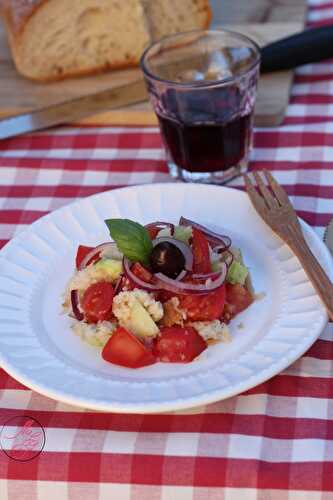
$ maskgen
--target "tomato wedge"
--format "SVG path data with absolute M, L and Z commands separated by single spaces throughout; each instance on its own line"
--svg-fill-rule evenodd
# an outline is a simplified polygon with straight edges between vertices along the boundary
M 148 232 L 150 239 L 153 240 L 155 239 L 161 228 L 150 226 L 152 227 L 146 228 Z
M 131 266 L 131 270 L 133 274 L 143 281 L 149 283 L 152 281 L 152 273 L 144 266 L 140 263 L 136 262 Z M 128 278 L 126 280 L 126 288 L 129 290 L 133 290 L 134 288 L 138 288 L 138 287 L 133 281 Z
M 210 256 L 209 249 L 209 245 L 208 241 L 205 236 L 199 229 L 193 228 L 192 231 L 192 239 L 193 263 L 193 269 L 194 273 L 199 274 L 203 274 L 210 273 L 212 269 L 211 268 Z
M 96 323 L 99 321 L 110 319 L 112 315 L 112 305 L 114 294 L 114 289 L 111 283 L 105 281 L 101 281 L 90 286 L 84 293 L 81 305 L 85 315 L 85 319 L 90 323 Z
M 252 294 L 248 291 L 246 287 L 239 284 L 234 285 L 227 283 L 226 286 L 226 302 L 223 314 L 224 319 L 228 322 L 238 314 L 250 306 L 253 301 Z
M 206 349 L 207 345 L 203 339 L 193 327 L 165 327 L 160 330 L 160 336 L 156 338 L 153 350 L 153 352 L 158 359 L 163 362 L 190 362 L 204 350 Z
M 225 285 L 223 285 L 216 290 L 202 295 L 178 295 L 178 300 L 179 298 L 181 308 L 186 311 L 188 319 L 192 321 L 209 321 L 221 318 L 224 309 L 226 292 L 225 291 Z
M 143 281 L 147 282 L 147 283 L 151 282 L 152 278 L 152 273 L 145 267 L 141 264 L 142 263 L 137 262 L 132 265 L 131 270 L 133 273 L 134 274 Z
M 130 368 L 137 368 L 153 364 L 156 360 L 151 351 L 136 337 L 133 334 L 122 327 L 118 327 L 114 332 L 103 349 L 102 356 L 105 361 Z
M 80 245 L 78 248 L 76 258 L 76 268 L 79 269 L 83 260 L 94 248 L 89 246 Z M 98 252 L 89 262 L 89 264 L 93 262 L 95 262 L 100 259 L 100 256 Z

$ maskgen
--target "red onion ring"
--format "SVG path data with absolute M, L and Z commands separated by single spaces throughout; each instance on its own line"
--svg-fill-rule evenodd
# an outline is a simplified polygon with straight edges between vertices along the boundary
M 224 249 L 228 249 L 232 243 L 231 239 L 227 236 L 218 234 L 195 222 L 185 218 L 181 217 L 179 221 L 179 225 L 186 226 L 191 226 L 203 232 L 211 244 L 216 246 L 217 245 L 221 246 L 222 244 Z
M 221 254 L 226 251 L 230 251 L 228 250 L 226 250 L 224 245 L 217 245 L 213 247 L 213 251 L 217 253 L 221 253 Z
M 186 270 L 182 270 L 175 280 L 176 281 L 180 281 L 187 275 L 187 271 Z
M 224 261 L 229 268 L 232 264 L 234 260 L 234 256 L 232 252 L 229 249 L 225 250 L 226 249 L 222 250 L 221 255 L 223 258 L 223 263 Z M 225 259 L 225 255 L 229 256 L 228 257 L 228 260 Z M 214 251 L 216 251 L 216 248 L 214 248 Z
M 158 273 L 154 275 L 157 281 L 157 285 L 166 290 L 176 294 L 206 294 L 213 291 L 217 289 L 223 285 L 225 281 L 227 273 L 227 267 L 225 263 L 216 280 L 211 280 L 211 278 L 206 279 L 206 284 L 196 284 L 184 282 L 176 282 L 170 278 L 161 273 Z
M 125 256 L 123 259 L 123 264 L 124 272 L 127 278 L 141 289 L 145 290 L 149 292 L 155 292 L 160 290 L 160 287 L 150 283 L 148 283 L 142 280 L 131 271 L 131 263 Z
M 84 319 L 84 315 L 81 311 L 79 307 L 79 297 L 78 290 L 71 290 L 71 300 L 72 310 L 75 317 L 78 321 L 82 321 Z
M 215 279 L 219 277 L 221 273 L 221 271 L 215 271 L 217 272 L 212 272 L 204 274 L 193 274 L 192 273 L 191 278 L 195 280 L 200 280 Z
M 176 294 L 206 294 L 217 289 L 224 283 L 227 273 L 227 267 L 225 263 L 220 273 L 209 273 L 209 277 L 205 276 L 206 283 L 194 284 L 171 279 L 161 273 L 158 273 L 153 275 L 156 281 L 154 284 L 144 282 L 130 270 L 131 262 L 124 256 L 123 262 L 124 270 L 126 277 L 141 289 L 151 292 L 156 292 L 161 290 L 161 289 L 169 291 Z M 211 284 L 206 282 L 211 279 Z M 212 281 L 212 277 L 217 278 Z M 180 276 L 181 280 L 184 276 Z
M 232 264 L 234 260 L 234 256 L 231 250 L 230 249 L 226 249 L 221 245 L 214 247 L 213 250 L 214 252 L 219 254 L 222 259 L 222 262 L 225 262 L 228 267 L 229 268 Z
M 159 237 L 152 241 L 154 247 L 158 244 L 163 242 L 167 242 L 172 244 L 176 246 L 182 253 L 184 255 L 185 261 L 185 270 L 190 271 L 193 269 L 193 254 L 190 247 L 186 244 L 183 242 L 170 237 Z
M 123 283 L 124 276 L 122 275 L 120 275 L 120 276 L 117 280 L 114 286 L 114 294 L 117 295 L 121 290 Z
M 83 259 L 79 268 L 79 270 L 83 270 L 96 255 L 97 254 L 106 249 L 112 247 L 112 248 L 116 247 L 116 243 L 112 242 L 107 242 L 109 243 L 104 243 L 97 246 L 86 255 L 84 259 Z

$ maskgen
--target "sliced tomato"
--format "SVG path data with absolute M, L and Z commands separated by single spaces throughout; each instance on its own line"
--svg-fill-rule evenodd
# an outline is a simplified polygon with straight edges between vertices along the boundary
M 161 302 L 164 303 L 166 302 L 173 297 L 178 296 L 174 294 L 176 293 L 168 292 L 170 291 L 160 290 L 156 295 L 156 299 Z
M 81 244 L 78 248 L 76 258 L 76 268 L 79 269 L 83 260 L 94 248 L 94 247 L 85 246 Z M 89 262 L 89 264 L 93 262 L 95 262 L 100 259 L 100 255 L 96 254 Z
M 248 291 L 246 287 L 239 284 L 234 285 L 227 283 L 226 286 L 226 302 L 225 307 L 223 312 L 223 316 L 226 321 L 229 321 L 233 318 L 238 314 L 250 306 L 253 301 L 252 294 Z
M 137 262 L 132 265 L 131 270 L 137 277 L 146 282 L 151 282 L 152 278 L 152 273 L 145 267 L 141 264 L 141 263 Z
M 156 227 L 150 226 L 152 227 L 146 228 L 148 232 L 150 239 L 153 240 L 155 239 L 161 228 L 157 227 Z
M 133 334 L 122 327 L 118 327 L 114 332 L 103 349 L 102 356 L 105 361 L 130 368 L 137 368 L 149 365 L 155 363 L 156 360 L 151 351 L 136 337 Z
M 141 263 L 137 262 L 131 266 L 131 270 L 133 274 L 143 281 L 149 283 L 152 281 L 152 273 L 144 266 Z M 126 285 L 127 289 L 132 290 L 138 286 L 128 278 Z
M 109 320 L 112 316 L 112 305 L 114 294 L 114 289 L 110 282 L 102 281 L 90 286 L 85 292 L 81 302 L 81 306 L 84 312 L 86 320 L 90 323 L 97 323 L 98 321 Z
M 218 289 L 207 294 L 199 295 L 191 294 L 193 295 L 179 295 L 180 307 L 186 311 L 188 319 L 192 321 L 209 321 L 220 318 L 224 309 L 225 299 L 225 284 L 218 288 Z
M 155 340 L 153 352 L 158 359 L 163 362 L 190 362 L 202 352 L 206 349 L 207 345 L 203 339 L 193 327 L 165 327 L 160 330 L 160 335 Z
M 193 263 L 193 269 L 194 273 L 199 274 L 210 273 L 212 269 L 210 259 L 209 246 L 208 241 L 205 236 L 199 229 L 193 228 L 192 239 Z

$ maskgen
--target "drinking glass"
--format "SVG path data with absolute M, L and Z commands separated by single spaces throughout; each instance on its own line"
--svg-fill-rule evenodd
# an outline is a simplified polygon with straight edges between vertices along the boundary
M 141 64 L 151 101 L 157 116 L 166 152 L 166 157 L 170 172 L 173 177 L 186 181 L 224 184 L 247 169 L 252 137 L 254 108 L 255 104 L 260 62 L 260 49 L 254 41 L 238 33 L 225 30 L 199 30 L 190 32 L 180 33 L 166 37 L 148 47 L 141 58 Z

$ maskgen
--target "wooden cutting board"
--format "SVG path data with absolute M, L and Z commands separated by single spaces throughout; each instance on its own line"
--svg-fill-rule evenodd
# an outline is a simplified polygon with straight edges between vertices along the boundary
M 49 84 L 40 84 L 29 81 L 18 75 L 12 62 L 3 27 L 0 24 L 0 115 L 4 116 L 45 106 L 66 100 L 80 95 L 92 93 L 137 79 L 141 72 L 137 69 L 115 71 L 107 74 L 70 80 Z M 213 12 L 213 27 L 224 26 L 243 33 L 253 38 L 262 46 L 270 42 L 289 35 L 303 29 L 306 11 L 306 0 L 250 0 L 246 2 L 242 0 L 211 0 Z M 289 98 L 293 75 L 292 71 L 285 71 L 263 76 L 260 78 L 256 114 L 256 125 L 261 126 L 272 126 L 280 124 L 284 117 Z M 118 111 L 107 112 L 91 117 L 80 122 L 86 124 L 156 124 L 156 119 L 148 102 L 133 106 L 129 106 Z

